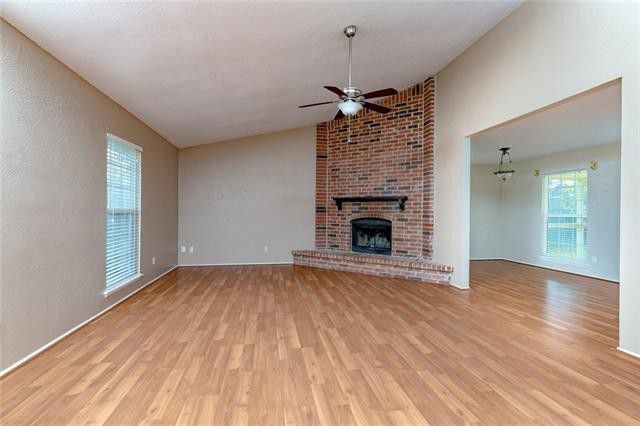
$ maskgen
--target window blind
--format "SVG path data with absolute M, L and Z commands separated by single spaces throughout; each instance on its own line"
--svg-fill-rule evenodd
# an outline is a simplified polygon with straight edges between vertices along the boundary
M 578 260 L 585 260 L 587 253 L 587 207 L 588 179 L 587 170 L 578 170 L 544 176 L 544 250 L 546 256 Z
M 140 273 L 140 228 L 141 206 L 141 148 L 117 137 L 109 134 L 107 138 L 107 209 L 106 232 L 106 290 L 112 289 L 132 279 Z

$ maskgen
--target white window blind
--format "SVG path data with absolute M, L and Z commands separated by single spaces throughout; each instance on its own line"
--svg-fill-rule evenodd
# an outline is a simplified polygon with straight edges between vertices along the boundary
M 587 206 L 588 180 L 587 169 L 567 172 L 545 175 L 543 187 L 544 213 L 544 252 L 545 256 L 577 260 L 585 260 L 587 253 Z
M 107 206 L 106 241 L 106 290 L 113 289 L 131 280 L 140 274 L 140 229 L 141 207 L 141 148 L 117 137 L 109 134 L 107 138 Z

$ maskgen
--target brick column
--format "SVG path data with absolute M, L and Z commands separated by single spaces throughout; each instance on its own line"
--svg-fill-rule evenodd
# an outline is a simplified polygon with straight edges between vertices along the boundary
M 327 155 L 327 123 L 321 123 L 316 126 L 316 181 L 315 214 L 315 249 L 327 249 L 327 200 L 328 196 Z
M 423 187 L 422 191 L 423 197 L 423 206 L 422 217 L 423 221 L 422 240 L 422 256 L 426 259 L 431 259 L 433 254 L 434 212 L 434 166 L 435 122 L 435 81 L 433 77 L 429 77 L 423 84 L 423 112 L 424 116 L 423 120 Z

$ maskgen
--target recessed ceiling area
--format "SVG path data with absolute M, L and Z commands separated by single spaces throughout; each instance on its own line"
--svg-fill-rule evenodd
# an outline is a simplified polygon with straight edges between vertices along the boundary
M 619 80 L 615 82 L 579 95 L 546 109 L 497 127 L 479 133 L 471 137 L 471 163 L 476 164 L 497 164 L 499 157 L 498 148 L 503 147 L 511 147 L 510 153 L 514 161 L 537 157 L 570 150 L 620 141 L 621 135 L 621 84 Z
M 88 81 L 179 147 L 185 147 L 309 125 L 330 119 L 335 113 L 335 105 L 299 110 L 297 105 L 335 99 L 322 85 L 345 86 L 347 45 L 342 30 L 348 23 L 359 26 L 353 49 L 353 83 L 364 91 L 386 87 L 403 88 L 421 81 L 440 70 L 491 28 L 520 5 L 521 1 L 472 2 L 445 2 L 217 3 L 176 2 L 122 3 L 49 3 L 3 2 L 0 7 L 3 18 Z

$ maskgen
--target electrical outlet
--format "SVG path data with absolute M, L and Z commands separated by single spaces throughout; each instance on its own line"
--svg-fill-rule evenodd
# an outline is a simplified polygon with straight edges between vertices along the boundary
M 156 263 L 156 257 L 154 257 L 156 256 L 152 257 L 152 265 L 155 265 Z
M 181 246 L 181 250 L 179 250 L 183 253 L 187 252 L 186 251 L 186 247 L 185 246 Z
M 194 248 L 195 247 L 191 246 L 189 248 L 189 253 L 194 253 Z
M 595 256 L 591 256 L 591 263 L 597 263 L 597 257 Z
M 264 253 L 267 253 L 269 249 L 269 247 L 268 246 L 264 246 Z

